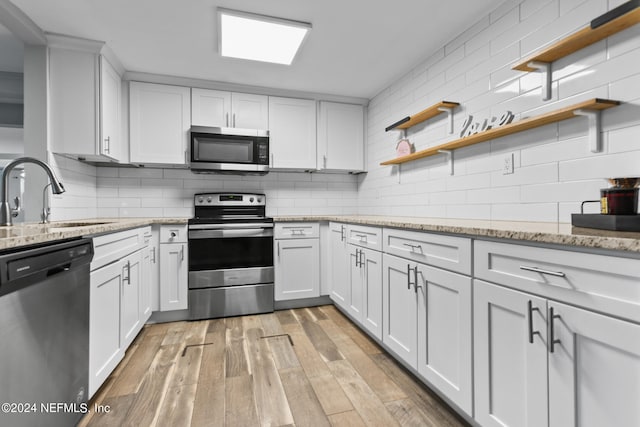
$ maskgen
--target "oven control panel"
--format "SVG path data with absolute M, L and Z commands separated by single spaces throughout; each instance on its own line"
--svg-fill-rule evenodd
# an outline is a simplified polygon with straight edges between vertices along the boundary
M 194 205 L 197 206 L 265 206 L 266 202 L 266 198 L 264 194 L 242 193 L 200 193 L 194 195 Z

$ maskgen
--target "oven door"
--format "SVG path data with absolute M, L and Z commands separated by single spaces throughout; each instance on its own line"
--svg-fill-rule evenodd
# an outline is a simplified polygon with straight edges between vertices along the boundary
M 274 274 L 273 269 L 273 223 L 248 223 L 246 224 L 205 224 L 191 225 L 189 229 L 189 288 L 192 289 L 265 283 L 272 283 Z

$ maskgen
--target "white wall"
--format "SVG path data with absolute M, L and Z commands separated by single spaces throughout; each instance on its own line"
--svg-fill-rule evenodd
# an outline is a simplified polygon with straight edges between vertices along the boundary
M 553 63 L 553 100 L 542 102 L 539 74 L 512 71 L 512 65 L 547 44 L 589 24 L 590 20 L 623 2 L 623 0 L 512 0 L 483 18 L 377 95 L 370 103 L 368 113 L 368 174 L 361 176 L 359 184 L 359 213 L 438 217 L 559 222 L 570 222 L 570 213 L 579 211 L 580 201 L 599 198 L 599 189 L 609 186 L 604 178 L 620 176 L 640 176 L 640 24 Z M 395 145 L 400 131 L 384 132 L 385 126 L 443 100 L 459 102 L 462 106 L 455 110 L 455 136 L 446 134 L 446 115 L 441 115 L 409 130 L 408 137 L 419 150 L 457 138 L 463 121 L 469 114 L 478 119 L 490 118 L 510 109 L 519 119 L 540 114 L 596 97 L 623 101 L 622 105 L 602 113 L 604 151 L 594 154 L 589 151 L 586 118 L 576 118 L 454 151 L 455 173 L 450 177 L 443 154 L 403 164 L 399 184 L 398 167 L 380 166 L 380 162 L 395 157 Z M 515 174 L 503 175 L 502 168 L 505 157 L 513 153 L 515 160 Z
M 195 193 L 224 191 L 257 192 L 267 194 L 267 215 L 342 214 L 355 214 L 357 210 L 357 178 L 352 175 L 343 174 L 295 173 L 271 172 L 264 176 L 249 176 L 194 174 L 188 170 L 180 169 L 122 168 L 101 167 L 97 169 L 97 212 L 99 217 L 193 217 L 193 197 Z

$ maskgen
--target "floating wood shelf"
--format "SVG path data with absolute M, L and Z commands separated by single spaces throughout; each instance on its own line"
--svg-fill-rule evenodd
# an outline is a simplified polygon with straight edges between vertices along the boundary
M 538 116 L 525 119 L 479 133 L 463 138 L 458 139 L 404 156 L 380 163 L 382 165 L 389 165 L 400 164 L 438 154 L 443 150 L 452 150 L 464 147 L 527 130 L 568 119 L 591 112 L 595 112 L 613 107 L 621 104 L 617 101 L 598 99 L 593 99 Z M 593 122 L 598 125 L 596 129 L 590 129 L 590 133 L 595 134 L 595 138 L 600 133 L 599 122 Z
M 389 131 L 395 129 L 407 129 L 442 113 L 447 110 L 451 110 L 459 105 L 459 103 L 446 101 L 442 101 L 414 115 L 406 117 L 391 125 L 384 130 Z
M 511 69 L 529 72 L 536 71 L 537 67 L 530 66 L 530 63 L 535 62 L 550 63 L 555 61 L 599 41 L 636 24 L 640 22 L 640 7 L 633 10 L 593 29 L 588 26 L 557 42 L 514 65 Z

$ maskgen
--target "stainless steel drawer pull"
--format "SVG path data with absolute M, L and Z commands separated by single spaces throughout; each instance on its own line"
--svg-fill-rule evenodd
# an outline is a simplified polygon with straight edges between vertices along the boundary
M 407 289 L 410 290 L 411 286 L 411 270 L 410 264 L 407 264 Z
M 403 243 L 403 245 L 410 248 L 412 253 L 416 249 L 418 249 L 420 253 L 421 251 L 422 253 L 422 246 L 420 245 L 416 245 L 408 243 Z
M 522 266 L 518 267 L 522 270 L 529 271 L 559 277 L 565 277 L 565 273 L 561 272 L 552 271 L 538 268 L 539 267 Z
M 361 234 L 355 234 L 356 237 L 359 237 L 360 241 L 365 242 L 367 241 L 367 235 Z

